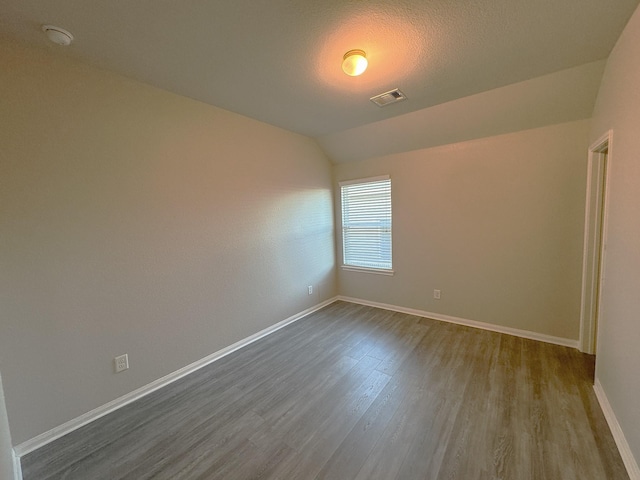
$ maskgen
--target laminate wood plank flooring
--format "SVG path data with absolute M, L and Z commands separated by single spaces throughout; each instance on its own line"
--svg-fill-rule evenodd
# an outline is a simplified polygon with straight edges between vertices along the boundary
M 568 348 L 345 302 L 336 302 L 183 378 L 21 458 L 24 480 L 140 480 L 277 479 L 394 480 L 625 480 L 629 479 L 592 388 L 594 358 Z

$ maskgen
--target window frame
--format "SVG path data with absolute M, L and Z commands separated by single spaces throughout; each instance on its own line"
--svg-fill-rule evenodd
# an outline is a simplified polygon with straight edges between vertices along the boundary
M 391 179 L 390 175 L 379 176 L 342 181 L 338 183 L 340 190 L 340 196 L 339 200 L 340 210 L 342 250 L 342 263 L 341 268 L 345 270 L 386 275 L 394 275 L 393 264 L 393 221 Z M 388 181 L 389 197 L 388 202 L 389 214 L 388 212 L 389 232 L 388 236 L 389 248 L 389 268 L 379 267 L 373 267 L 349 264 L 346 263 L 346 234 L 345 217 L 344 188 L 353 185 L 359 185 L 380 182 L 382 181 Z

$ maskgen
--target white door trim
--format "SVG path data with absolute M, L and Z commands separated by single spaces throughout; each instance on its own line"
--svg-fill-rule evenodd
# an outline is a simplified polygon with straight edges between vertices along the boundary
M 580 351 L 591 354 L 596 354 L 597 319 L 599 318 L 601 292 L 604 279 L 604 269 L 607 239 L 607 229 L 609 185 L 610 176 L 606 173 L 611 170 L 612 156 L 613 131 L 609 130 L 589 147 L 586 192 L 584 234 L 581 302 L 579 347 Z M 601 222 L 599 231 L 593 231 L 594 222 Z M 593 210 L 601 208 L 601 218 L 597 218 L 598 212 Z M 604 190 L 599 192 L 594 192 L 593 187 Z M 599 248 L 595 248 L 598 244 L 598 236 L 600 241 Z M 595 193 L 595 202 L 593 197 Z

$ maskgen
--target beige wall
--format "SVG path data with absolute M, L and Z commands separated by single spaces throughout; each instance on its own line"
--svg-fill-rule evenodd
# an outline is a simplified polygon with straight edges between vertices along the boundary
M 637 402 L 640 396 L 640 158 L 640 10 L 636 10 L 615 47 L 608 61 L 594 112 L 590 140 L 595 141 L 609 129 L 613 130 L 612 147 L 610 151 L 607 240 L 598 339 L 596 373 L 625 435 L 636 461 L 640 465 L 640 409 Z
M 0 48 L 0 179 L 0 301 L 2 308 L 0 359 L 12 439 L 16 445 L 335 295 L 334 242 L 330 163 L 311 139 L 45 53 L 1 43 Z M 113 375 L 112 357 L 128 352 L 131 370 Z M 314 285 L 314 295 L 307 295 L 307 285 Z
M 576 340 L 579 334 L 580 295 L 586 172 L 589 120 L 562 124 L 439 147 L 375 158 L 336 166 L 334 182 L 385 174 L 391 174 L 393 211 L 393 257 L 394 277 L 340 270 L 339 289 L 342 295 Z M 433 289 L 442 290 L 442 300 L 433 300 Z

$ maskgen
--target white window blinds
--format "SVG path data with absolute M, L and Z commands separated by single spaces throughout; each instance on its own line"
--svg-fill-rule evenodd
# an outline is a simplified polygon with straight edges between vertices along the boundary
M 364 268 L 392 270 L 392 218 L 391 195 L 391 181 L 389 177 L 375 177 L 377 178 L 340 183 L 341 191 L 342 216 L 343 258 L 344 265 Z

